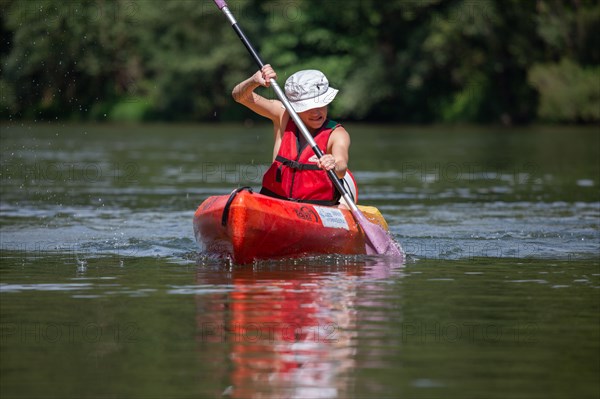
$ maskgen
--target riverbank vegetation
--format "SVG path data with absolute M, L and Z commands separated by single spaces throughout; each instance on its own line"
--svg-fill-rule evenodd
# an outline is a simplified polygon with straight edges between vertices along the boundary
M 600 122 L 600 3 L 595 0 L 395 0 L 381 1 L 352 0 L 229 0 L 230 8 L 265 60 L 275 66 L 282 83 L 289 74 L 303 68 L 323 69 L 333 86 L 342 90 L 330 112 L 347 120 L 413 123 L 492 123 L 515 124 L 536 122 L 593 123 Z M 233 101 L 230 96 L 233 85 L 257 70 L 233 31 L 211 0 L 103 0 L 81 1 L 43 0 L 1 0 L 1 24 L 0 117 L 5 120 L 46 120 L 215 121 L 242 120 L 250 115 Z

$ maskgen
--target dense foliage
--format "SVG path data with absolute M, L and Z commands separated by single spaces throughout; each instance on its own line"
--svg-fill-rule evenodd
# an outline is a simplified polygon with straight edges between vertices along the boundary
M 266 61 L 275 66 L 281 81 L 299 68 L 319 68 L 327 74 L 333 86 L 342 89 L 331 111 L 344 119 L 414 123 L 449 122 L 525 123 L 533 121 L 600 122 L 600 2 L 593 0 L 229 0 L 229 6 Z M 94 0 L 88 1 L 38 0 L 1 0 L 1 27 L 0 116 L 5 119 L 148 120 L 181 120 L 200 121 L 241 119 L 249 115 L 230 99 L 231 87 L 257 69 L 213 0 Z

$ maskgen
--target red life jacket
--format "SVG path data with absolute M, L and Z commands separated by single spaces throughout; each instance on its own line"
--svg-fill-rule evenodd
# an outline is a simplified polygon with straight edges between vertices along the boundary
M 279 151 L 273 163 L 263 177 L 261 193 L 278 198 L 323 205 L 334 205 L 338 203 L 341 196 L 338 192 L 325 171 L 319 168 L 316 163 L 317 158 L 310 146 L 306 143 L 300 148 L 300 133 L 292 119 L 290 119 L 284 133 Z M 323 153 L 327 153 L 327 144 L 334 129 L 340 126 L 337 122 L 327 120 L 313 135 L 314 140 Z

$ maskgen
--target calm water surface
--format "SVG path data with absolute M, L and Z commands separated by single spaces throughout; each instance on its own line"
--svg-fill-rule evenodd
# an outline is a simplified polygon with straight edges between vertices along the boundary
M 213 125 L 189 126 L 29 125 L 1 125 L 0 272 L 0 397 L 5 398 L 55 397 L 60 398 L 401 398 L 598 398 L 600 394 L 600 225 L 600 133 L 598 129 L 564 128 L 497 129 L 489 128 L 427 128 L 348 125 L 352 137 L 351 166 L 360 183 L 359 202 L 379 207 L 408 256 L 404 263 L 377 257 L 314 257 L 293 261 L 261 262 L 243 268 L 201 253 L 194 241 L 191 222 L 195 208 L 209 195 L 221 195 L 240 185 L 258 186 L 271 154 L 269 128 Z

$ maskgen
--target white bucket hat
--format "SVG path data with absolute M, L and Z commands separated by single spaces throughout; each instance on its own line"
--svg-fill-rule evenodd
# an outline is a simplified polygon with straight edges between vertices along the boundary
M 296 112 L 299 113 L 312 109 L 322 107 L 331 103 L 337 94 L 339 90 L 330 87 L 326 76 L 321 72 L 317 70 L 303 70 L 293 74 L 286 80 L 285 87 L 285 94 Z

